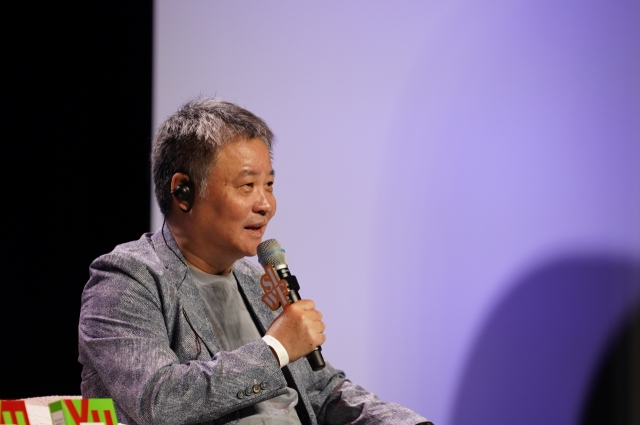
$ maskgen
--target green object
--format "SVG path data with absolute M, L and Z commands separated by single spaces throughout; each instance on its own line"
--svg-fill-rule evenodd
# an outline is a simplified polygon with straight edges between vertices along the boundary
M 49 404 L 53 425 L 79 425 L 85 423 L 101 423 L 105 425 L 117 425 L 118 423 L 114 405 L 112 399 L 84 399 L 63 399 Z

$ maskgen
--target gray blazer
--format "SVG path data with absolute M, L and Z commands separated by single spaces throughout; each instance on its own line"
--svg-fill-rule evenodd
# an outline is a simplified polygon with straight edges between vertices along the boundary
M 162 231 L 143 235 L 139 240 L 121 245 L 93 262 L 90 269 L 90 278 L 83 292 L 79 329 L 79 361 L 83 364 L 81 391 L 84 397 L 113 397 L 120 422 L 128 424 L 235 424 L 248 406 L 284 393 L 287 385 L 299 392 L 298 414 L 303 424 L 416 424 L 426 421 L 423 417 L 394 403 L 383 403 L 373 394 L 347 380 L 343 372 L 328 365 L 322 371 L 313 372 L 304 358 L 281 368 L 263 340 L 252 342 L 232 351 L 221 351 L 201 298 L 183 257 L 168 227 Z M 261 333 L 265 332 L 277 315 L 261 302 L 260 269 L 244 259 L 235 263 L 232 269 Z

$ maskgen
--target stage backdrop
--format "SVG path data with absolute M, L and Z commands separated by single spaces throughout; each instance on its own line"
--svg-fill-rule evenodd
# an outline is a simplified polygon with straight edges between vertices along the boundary
M 157 126 L 183 102 L 197 95 L 216 95 L 244 106 L 266 120 L 276 133 L 275 163 L 278 211 L 265 237 L 276 237 L 286 249 L 290 266 L 301 282 L 303 296 L 315 299 L 327 322 L 325 357 L 355 381 L 387 400 L 403 403 L 439 424 L 575 424 L 603 356 L 638 299 L 640 242 L 640 33 L 638 4 L 627 1 L 404 1 L 400 2 L 190 1 L 155 0 L 153 125 Z M 162 224 L 156 209 L 151 212 L 154 230 Z

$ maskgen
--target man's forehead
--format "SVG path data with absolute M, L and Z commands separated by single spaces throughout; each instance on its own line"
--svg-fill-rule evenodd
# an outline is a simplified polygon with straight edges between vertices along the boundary
M 256 175 L 264 173 L 268 162 L 268 174 L 275 175 L 271 163 L 271 156 L 268 148 L 261 139 L 255 139 L 237 139 L 220 146 L 215 152 L 211 162 L 210 169 L 213 172 L 222 172 L 230 176 Z

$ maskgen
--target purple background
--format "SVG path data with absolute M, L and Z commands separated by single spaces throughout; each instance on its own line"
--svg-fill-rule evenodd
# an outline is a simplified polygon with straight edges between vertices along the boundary
M 638 267 L 640 248 L 640 5 L 631 1 L 586 2 L 518 1 L 363 1 L 310 3 L 242 1 L 155 1 L 154 127 L 186 100 L 199 94 L 216 95 L 238 103 L 266 119 L 278 137 L 275 159 L 278 212 L 267 233 L 287 248 L 290 267 L 302 282 L 302 296 L 315 299 L 327 322 L 326 358 L 356 381 L 385 399 L 403 403 L 441 425 L 537 423 L 575 424 L 590 382 L 610 339 L 640 293 Z M 162 223 L 156 210 L 152 211 L 154 229 Z

